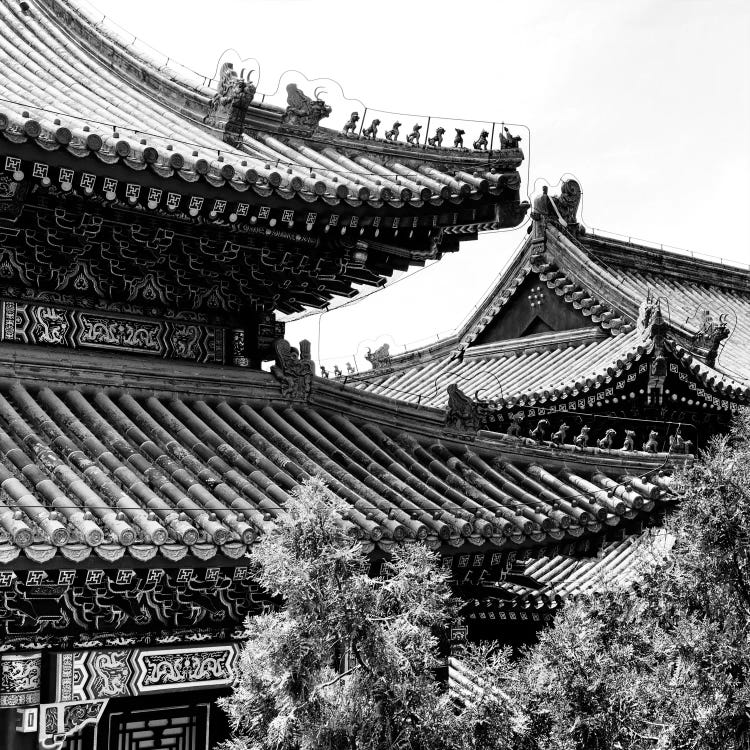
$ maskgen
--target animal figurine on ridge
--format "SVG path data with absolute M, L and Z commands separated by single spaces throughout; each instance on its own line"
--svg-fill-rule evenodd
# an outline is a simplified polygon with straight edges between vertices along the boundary
M 530 437 L 534 440 L 538 442 L 543 442 L 550 427 L 550 422 L 546 419 L 540 419 L 537 424 L 535 428 L 530 432 Z
M 604 436 L 597 441 L 597 445 L 599 449 L 606 450 L 611 450 L 614 443 L 614 439 L 616 435 L 616 431 L 610 427 L 606 431 Z
M 512 415 L 510 421 L 506 434 L 511 437 L 521 438 L 521 418 L 517 415 Z
M 356 129 L 357 123 L 360 118 L 359 114 L 356 112 L 352 112 L 350 118 L 345 124 L 343 130 L 343 135 L 354 135 Z
M 380 119 L 376 118 L 372 120 L 372 121 L 369 127 L 365 128 L 362 132 L 362 137 L 366 139 L 375 139 L 377 136 L 378 128 L 380 124 Z
M 418 145 L 421 137 L 420 130 L 424 127 L 420 124 L 414 124 L 412 132 L 405 138 L 410 145 L 414 146 Z
M 507 127 L 504 127 L 503 129 L 505 136 L 502 132 L 500 135 L 501 149 L 517 149 L 519 142 L 523 139 L 519 136 L 512 136 Z
M 464 146 L 463 135 L 465 134 L 465 130 L 459 128 L 455 128 L 456 134 L 454 140 L 454 148 L 463 148 Z
M 486 130 L 482 130 L 479 137 L 473 144 L 473 148 L 476 150 L 487 150 L 488 144 L 488 140 L 489 132 Z
M 445 129 L 442 127 L 438 127 L 435 132 L 433 137 L 428 138 L 428 145 L 432 147 L 438 148 L 442 148 L 443 137 L 445 133 Z
M 649 434 L 648 440 L 643 444 L 643 451 L 651 453 L 657 453 L 659 448 L 658 443 L 658 433 L 652 430 Z
M 559 447 L 565 443 L 566 438 L 569 427 L 566 423 L 562 422 L 557 431 L 552 434 L 551 438 L 552 446 Z
M 397 141 L 400 133 L 400 128 L 403 124 L 398 121 L 393 123 L 392 128 L 385 133 L 385 137 L 387 141 Z
M 574 438 L 574 447 L 577 449 L 582 450 L 588 446 L 590 427 L 585 425 L 581 429 L 579 435 Z
M 623 446 L 620 450 L 627 451 L 635 451 L 635 441 L 636 433 L 631 430 L 625 430 L 625 438 Z

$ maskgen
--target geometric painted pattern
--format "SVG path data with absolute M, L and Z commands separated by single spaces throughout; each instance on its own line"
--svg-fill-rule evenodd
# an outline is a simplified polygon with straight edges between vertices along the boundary
M 227 643 L 218 645 L 133 649 L 114 649 L 68 652 L 57 654 L 56 700 L 61 701 L 83 701 L 169 692 L 226 687 L 232 684 L 236 675 L 236 664 L 239 651 L 239 644 Z

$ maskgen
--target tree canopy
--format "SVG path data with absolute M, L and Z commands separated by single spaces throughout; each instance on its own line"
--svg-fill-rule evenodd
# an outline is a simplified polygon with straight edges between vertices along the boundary
M 335 501 L 320 481 L 306 484 L 290 504 L 288 516 L 254 549 L 252 561 L 258 582 L 284 600 L 279 611 L 250 618 L 240 663 L 240 680 L 233 696 L 224 702 L 234 728 L 233 750 L 389 750 L 393 748 L 466 750 L 736 750 L 750 748 L 750 414 L 743 413 L 728 436 L 714 438 L 708 450 L 676 478 L 679 507 L 644 551 L 640 583 L 630 588 L 611 588 L 569 602 L 536 644 L 517 658 L 491 645 L 468 647 L 461 656 L 467 671 L 477 678 L 460 696 L 447 693 L 435 673 L 440 663 L 437 635 L 456 614 L 458 605 L 450 596 L 449 583 L 435 555 L 417 543 L 396 546 L 376 577 L 360 544 L 348 535 Z

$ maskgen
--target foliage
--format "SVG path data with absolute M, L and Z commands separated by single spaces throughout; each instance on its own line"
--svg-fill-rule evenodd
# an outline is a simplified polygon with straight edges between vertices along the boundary
M 229 715 L 235 739 L 227 746 L 237 750 L 330 750 L 341 748 L 367 750 L 473 747 L 474 721 L 480 717 L 475 706 L 458 712 L 435 674 L 439 664 L 436 633 L 441 632 L 455 611 L 445 573 L 441 571 L 436 556 L 419 543 L 395 547 L 378 576 L 369 575 L 370 563 L 360 544 L 347 535 L 337 503 L 321 482 L 313 481 L 305 484 L 287 507 L 288 517 L 277 524 L 252 553 L 252 565 L 259 584 L 283 598 L 282 610 L 248 619 L 246 630 L 247 639 L 240 658 L 240 681 L 233 695 L 222 703 Z
M 629 750 L 736 749 L 749 747 L 750 738 L 749 708 L 750 704 L 750 572 L 747 565 L 750 550 L 750 416 L 746 412 L 738 420 L 729 436 L 717 437 L 696 463 L 677 478 L 676 488 L 682 495 L 678 510 L 666 525 L 674 544 L 668 557 L 652 560 L 636 590 L 609 592 L 570 604 L 527 656 L 521 670 L 525 698 L 524 711 L 536 720 L 524 739 L 528 747 L 561 750 Z
M 681 495 L 678 509 L 645 549 L 640 585 L 627 589 L 609 590 L 570 602 L 536 644 L 515 661 L 502 649 L 470 646 L 462 656 L 465 667 L 477 676 L 451 699 L 434 676 L 438 664 L 436 635 L 456 612 L 446 579 L 432 553 L 418 543 L 395 547 L 379 578 L 370 575 L 369 562 L 360 544 L 347 535 L 340 509 L 320 481 L 306 484 L 289 507 L 289 514 L 252 553 L 255 573 L 262 586 L 282 596 L 284 609 L 248 620 L 239 687 L 225 703 L 235 731 L 231 750 L 429 750 L 746 750 L 750 745 L 750 414 L 741 414 L 729 435 L 715 438 L 707 451 L 677 477 L 674 487 Z

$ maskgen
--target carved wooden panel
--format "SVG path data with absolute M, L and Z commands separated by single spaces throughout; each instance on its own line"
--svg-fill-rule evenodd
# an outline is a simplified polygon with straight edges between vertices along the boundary
M 202 362 L 224 363 L 226 329 L 193 322 L 171 321 L 130 317 L 71 309 L 52 305 L 0 300 L 0 340 L 26 343 L 128 352 Z
M 271 602 L 250 579 L 246 568 L 117 569 L 4 571 L 0 577 L 0 641 L 26 648 L 32 642 L 40 648 L 123 646 L 146 642 L 157 644 L 186 640 L 194 642 L 239 633 L 245 617 L 271 606 Z
M 236 642 L 198 646 L 173 645 L 160 648 L 97 649 L 86 651 L 66 651 L 55 656 L 56 677 L 55 688 L 57 701 L 86 701 L 104 699 L 229 687 L 235 679 L 239 647 Z

